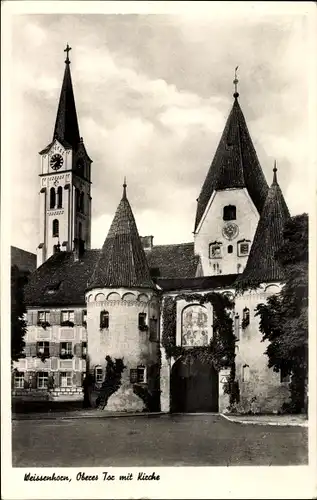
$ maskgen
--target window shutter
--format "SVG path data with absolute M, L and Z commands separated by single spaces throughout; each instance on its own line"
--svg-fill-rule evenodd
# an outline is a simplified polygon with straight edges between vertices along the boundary
M 74 324 L 77 325 L 82 325 L 82 321 L 83 317 L 82 310 L 75 310 L 74 317 Z
M 60 387 L 60 374 L 59 372 L 55 372 L 53 375 L 54 379 L 54 383 L 55 387 Z
M 81 345 L 80 343 L 76 343 L 74 346 L 74 355 L 80 357 L 81 357 L 82 353 Z
M 37 346 L 36 342 L 33 342 L 29 344 L 30 351 L 30 355 L 31 357 L 35 357 L 37 354 Z
M 24 387 L 26 390 L 29 386 L 30 379 L 30 375 L 29 372 L 25 371 L 27 372 L 24 372 Z
M 32 317 L 31 324 L 35 326 L 37 325 L 37 321 L 38 315 L 37 311 L 32 311 Z
M 15 387 L 15 373 L 17 372 L 13 371 L 11 373 L 11 385 L 12 391 Z
M 76 374 L 74 371 L 72 374 L 72 382 L 73 386 L 76 386 L 77 376 L 76 378 Z
M 49 345 L 49 350 L 50 356 L 54 357 L 58 357 L 60 350 L 59 352 L 60 347 L 59 343 L 54 342 L 50 342 Z
M 33 316 L 32 311 L 28 310 L 30 311 L 27 311 L 27 325 L 29 326 L 33 324 Z
M 75 383 L 76 387 L 82 387 L 82 373 L 80 372 L 76 372 L 75 375 Z
M 31 372 L 30 375 L 31 388 L 36 389 L 37 387 L 37 372 Z
M 61 312 L 59 311 L 50 311 L 50 324 L 53 325 L 59 325 L 61 320 Z
M 30 357 L 31 355 L 31 350 L 30 345 L 28 342 L 26 345 L 25 343 L 24 352 L 26 357 Z

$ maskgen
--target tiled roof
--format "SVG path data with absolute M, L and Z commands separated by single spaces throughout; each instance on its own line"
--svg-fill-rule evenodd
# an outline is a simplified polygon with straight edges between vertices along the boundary
M 33 272 L 36 268 L 36 254 L 29 252 L 14 246 L 11 246 L 11 266 L 17 266 L 21 272 L 22 271 Z
M 155 286 L 151 278 L 146 256 L 140 239 L 135 221 L 130 204 L 126 196 L 125 185 L 122 198 L 119 204 L 109 231 L 103 246 L 91 280 L 89 284 L 89 288 L 98 287 L 148 287 L 152 288 Z
M 59 103 L 54 132 L 54 137 L 61 141 L 64 141 L 74 148 L 77 148 L 80 138 L 78 122 L 74 96 L 69 62 L 66 62 L 64 77 L 62 85 Z
M 195 230 L 196 230 L 202 218 L 211 196 L 214 190 L 221 190 L 231 188 L 246 188 L 251 198 L 259 213 L 261 213 L 267 194 L 268 186 L 261 167 L 249 133 L 245 119 L 236 97 L 233 106 L 225 126 L 222 136 L 198 199 L 195 224 Z
M 158 286 L 164 291 L 192 290 L 210 290 L 227 288 L 232 287 L 238 275 L 236 274 L 232 274 L 230 275 L 221 275 L 205 277 L 189 278 L 185 279 L 181 278 L 175 279 L 158 279 L 157 282 Z
M 257 228 L 246 267 L 243 272 L 236 281 L 237 288 L 250 288 L 255 287 L 264 282 L 283 280 L 283 272 L 275 257 L 277 251 L 281 246 L 283 242 L 283 233 L 285 224 L 290 215 L 280 187 L 277 182 L 276 175 L 276 169 L 274 169 L 274 175 L 273 182 L 269 190 L 263 209 Z
M 72 252 L 59 252 L 55 254 L 49 259 L 33 273 L 31 275 L 25 289 L 25 299 L 27 306 L 60 306 L 85 305 L 85 292 L 89 278 L 90 278 L 99 256 L 100 250 L 86 250 L 82 256 L 76 262 Z
M 149 250 L 146 253 L 150 269 L 153 276 L 163 278 L 191 278 L 195 277 L 197 268 L 199 261 L 199 257 L 194 255 L 194 243 L 182 243 L 180 244 L 160 245 L 154 246 Z

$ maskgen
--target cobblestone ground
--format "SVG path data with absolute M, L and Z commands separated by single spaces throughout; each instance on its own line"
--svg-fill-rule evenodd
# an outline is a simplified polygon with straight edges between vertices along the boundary
M 157 416 L 70 419 L 57 420 L 13 420 L 12 439 L 13 467 L 89 467 L 116 466 L 195 466 L 262 465 L 306 465 L 308 461 L 307 429 L 302 427 L 287 427 L 244 425 L 231 422 L 218 415 L 163 415 Z

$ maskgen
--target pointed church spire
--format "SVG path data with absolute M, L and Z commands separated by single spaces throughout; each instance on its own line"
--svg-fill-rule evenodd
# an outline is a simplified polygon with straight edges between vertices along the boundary
M 126 195 L 126 180 L 124 180 L 123 189 L 123 195 L 117 209 L 105 241 L 88 287 L 91 289 L 97 287 L 119 287 L 134 288 L 132 287 L 152 288 L 155 286 L 151 278 L 146 256 L 139 235 L 132 210 Z
M 201 190 L 198 200 L 197 207 L 195 225 L 195 231 L 196 231 L 207 207 L 209 201 L 214 191 L 235 188 L 246 188 L 253 202 L 259 213 L 261 213 L 268 191 L 268 186 L 257 156 L 244 116 L 238 101 L 238 92 L 234 92 L 234 102 L 214 157 Z M 236 91 L 238 82 L 237 75 L 237 67 L 236 67 L 234 83 Z
M 67 54 L 65 62 L 65 69 L 56 119 L 53 140 L 57 139 L 65 146 L 71 147 L 76 149 L 80 141 L 80 137 L 74 96 L 71 76 L 69 54 L 71 48 L 68 44 L 64 50 Z
M 276 164 L 275 164 L 273 177 L 273 181 L 270 188 L 262 211 L 246 266 L 242 274 L 237 278 L 236 282 L 237 288 L 247 289 L 257 287 L 260 283 L 264 283 L 270 281 L 278 281 L 283 280 L 283 272 L 276 258 L 276 253 L 280 248 L 283 242 L 283 233 L 285 224 L 290 216 L 289 211 L 276 177 Z

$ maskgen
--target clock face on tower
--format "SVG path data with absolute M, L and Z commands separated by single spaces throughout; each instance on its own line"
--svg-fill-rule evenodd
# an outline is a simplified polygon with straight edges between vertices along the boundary
M 51 157 L 50 162 L 50 166 L 53 170 L 57 170 L 61 168 L 63 164 L 63 157 L 59 154 L 55 154 Z

